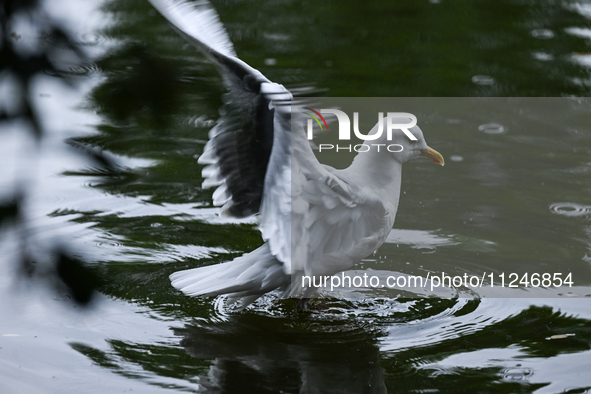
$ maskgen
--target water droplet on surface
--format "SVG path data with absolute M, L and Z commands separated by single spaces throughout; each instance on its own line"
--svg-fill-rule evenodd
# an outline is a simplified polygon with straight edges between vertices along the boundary
M 588 393 L 588 388 L 580 387 L 582 388 L 568 388 L 563 391 L 564 394 L 583 394 Z
M 546 338 L 546 340 L 550 340 L 563 339 L 573 336 L 575 336 L 575 334 L 570 333 L 568 334 L 563 334 L 553 335 L 549 337 Z
M 43 72 L 47 75 L 57 77 L 69 76 L 74 77 L 86 76 L 91 74 L 96 73 L 101 71 L 97 64 L 91 63 L 82 63 L 80 64 L 58 64 L 56 70 L 46 70 Z
M 476 75 L 471 78 L 472 82 L 477 85 L 493 85 L 495 82 L 494 78 L 490 76 L 484 75 Z
M 93 46 L 91 45 L 96 45 L 107 40 L 107 36 L 105 35 L 100 34 L 92 32 L 85 32 L 87 33 L 83 33 L 79 34 L 79 37 L 78 44 L 82 45 Z
M 274 58 L 268 58 L 264 60 L 264 64 L 268 66 L 275 66 L 277 64 L 277 60 Z
M 503 378 L 504 380 L 515 381 L 521 381 L 525 380 L 532 375 L 533 375 L 533 371 L 527 368 L 511 368 L 503 371 Z
M 567 203 L 555 203 L 550 205 L 550 209 L 553 213 L 565 216 L 574 217 L 584 216 L 591 215 L 591 206 L 582 205 L 582 204 L 571 203 L 565 202 Z
M 501 125 L 496 123 L 487 123 L 489 124 L 484 124 L 479 126 L 478 129 L 480 131 L 489 134 L 501 134 L 505 132 L 505 128 Z
M 455 162 L 459 162 L 463 161 L 464 158 L 462 156 L 458 155 L 452 155 L 450 158 L 450 160 Z
M 102 242 L 104 241 L 98 241 L 100 242 L 95 242 L 95 246 L 102 249 L 105 248 L 117 248 L 121 246 L 121 244 L 117 242 L 113 241 L 108 241 Z

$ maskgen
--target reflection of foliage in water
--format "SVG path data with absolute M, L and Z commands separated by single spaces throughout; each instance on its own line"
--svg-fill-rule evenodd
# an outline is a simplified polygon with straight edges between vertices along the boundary
M 457 336 L 452 327 L 442 327 L 441 337 L 450 336 L 446 340 L 380 354 L 378 341 L 384 336 L 382 322 L 374 319 L 340 319 L 336 316 L 264 316 L 253 314 L 237 314 L 217 322 L 200 321 L 173 330 L 181 339 L 184 352 L 174 344 L 142 344 L 111 340 L 107 351 L 80 344 L 72 344 L 73 348 L 87 356 L 96 363 L 117 372 L 149 381 L 152 373 L 174 379 L 183 388 L 182 381 L 198 383 L 212 392 L 245 392 L 297 392 L 380 393 L 388 390 L 399 392 L 422 392 L 430 389 L 446 393 L 485 391 L 494 386 L 496 392 L 532 392 L 550 383 L 528 383 L 532 371 L 520 366 L 530 359 L 555 357 L 591 349 L 591 337 L 587 328 L 589 321 L 559 313 L 548 307 L 532 307 L 515 315 Z M 439 367 L 438 363 L 453 355 L 482 351 L 497 349 L 504 358 L 485 365 L 478 363 L 472 367 L 458 368 Z M 410 324 L 419 330 L 437 314 L 422 308 L 421 316 L 412 316 L 398 322 L 403 325 Z M 462 314 L 480 314 L 471 301 L 456 312 Z M 563 340 L 547 340 L 551 335 L 574 334 Z M 395 339 L 396 331 L 390 330 L 390 335 Z M 401 305 L 415 302 L 402 300 Z M 516 367 L 507 369 L 507 363 Z
M 590 323 L 586 320 L 564 315 L 548 307 L 532 306 L 516 315 L 505 319 L 473 333 L 425 347 L 421 347 L 385 357 L 384 364 L 392 373 L 387 377 L 393 387 L 407 388 L 408 381 L 399 379 L 412 373 L 423 382 L 425 389 L 447 387 L 447 392 L 473 392 L 477 390 L 483 390 L 492 383 L 498 384 L 504 391 L 498 392 L 531 392 L 548 384 L 528 384 L 527 379 L 517 382 L 505 379 L 503 372 L 507 362 L 519 367 L 521 359 L 524 365 L 529 358 L 548 358 L 570 353 L 588 351 L 591 347 L 591 336 L 586 326 Z M 511 349 L 519 349 L 520 355 L 514 359 L 512 352 L 508 351 L 505 360 L 499 360 L 488 367 L 477 364 L 470 368 L 441 368 L 437 366 L 438 362 L 452 355 L 474 352 L 493 348 L 502 349 Z M 547 339 L 554 334 L 575 334 L 564 341 L 552 341 Z M 400 362 L 400 356 L 408 355 L 412 357 L 405 357 L 408 362 Z M 457 385 L 462 385 L 459 391 Z

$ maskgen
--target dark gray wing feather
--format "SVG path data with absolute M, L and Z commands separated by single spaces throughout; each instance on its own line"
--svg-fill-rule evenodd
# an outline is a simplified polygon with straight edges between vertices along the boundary
M 222 214 L 238 218 L 247 217 L 259 213 L 264 189 L 265 177 L 273 145 L 273 129 L 274 109 L 270 107 L 270 102 L 273 98 L 260 92 L 262 84 L 272 83 L 258 71 L 237 58 L 230 40 L 213 7 L 207 2 L 190 2 L 183 0 L 150 0 L 153 5 L 168 19 L 179 33 L 201 51 L 213 62 L 224 79 L 229 92 L 224 97 L 224 103 L 218 123 L 210 133 L 210 139 L 199 161 L 200 164 L 208 164 L 203 173 L 205 179 L 203 188 L 218 187 L 214 193 L 214 205 L 223 206 Z

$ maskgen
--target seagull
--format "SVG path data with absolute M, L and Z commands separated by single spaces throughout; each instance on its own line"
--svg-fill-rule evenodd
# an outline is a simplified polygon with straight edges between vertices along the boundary
M 298 305 L 305 309 L 305 302 L 319 289 L 302 279 L 334 275 L 349 268 L 378 249 L 386 239 L 393 226 L 400 196 L 402 164 L 423 155 L 442 166 L 445 161 L 440 153 L 427 146 L 421 129 L 416 125 L 408 129 L 415 137 L 414 141 L 402 133 L 390 133 L 391 140 L 386 140 L 387 133 L 374 137 L 386 124 L 377 123 L 367 137 L 374 144 L 399 144 L 400 152 L 389 152 L 384 149 L 358 153 L 349 168 L 339 170 L 322 164 L 316 159 L 304 129 L 292 128 L 292 120 L 298 117 L 298 111 L 292 110 L 293 95 L 283 86 L 272 81 L 237 57 L 232 43 L 213 6 L 206 1 L 192 2 L 184 0 L 148 0 L 168 20 L 178 33 L 205 55 L 216 67 L 223 77 L 228 93 L 224 95 L 221 117 L 209 133 L 209 139 L 197 163 L 204 165 L 202 188 L 216 188 L 213 194 L 213 205 L 221 207 L 220 215 L 236 218 L 244 218 L 257 215 L 264 245 L 229 262 L 175 272 L 170 277 L 172 286 L 189 296 L 211 297 L 227 294 L 229 302 L 244 308 L 262 295 L 279 289 L 283 297 L 302 299 Z

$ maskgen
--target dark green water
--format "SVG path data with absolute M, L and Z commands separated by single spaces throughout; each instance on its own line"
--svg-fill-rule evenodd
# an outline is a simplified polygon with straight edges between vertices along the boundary
M 258 247 L 262 243 L 254 221 L 240 223 L 221 220 L 210 202 L 211 192 L 201 190 L 201 169 L 196 160 L 218 115 L 224 89 L 217 71 L 171 29 L 146 1 L 108 1 L 98 10 L 69 4 L 57 12 L 74 19 L 82 42 L 95 59 L 76 71 L 64 62 L 64 71 L 77 72 L 75 88 L 64 88 L 58 78 L 48 75 L 40 79 L 35 90 L 41 114 L 51 132 L 38 157 L 15 123 L 0 135 L 1 190 L 7 193 L 18 179 L 30 179 L 29 220 L 40 245 L 60 238 L 106 279 L 91 308 L 82 310 L 63 295 L 36 282 L 16 281 L 12 257 L 19 235 L 3 234 L 0 291 L 0 392 L 152 392 L 417 393 L 591 393 L 591 268 L 591 113 L 589 95 L 591 3 L 543 1 L 291 2 L 213 2 L 241 58 L 273 80 L 293 89 L 313 86 L 330 97 L 414 97 L 393 100 L 417 115 L 428 142 L 447 158 L 443 169 L 424 160 L 405 164 L 401 200 L 394 231 L 379 251 L 354 267 L 354 271 L 413 275 L 505 273 L 571 273 L 575 287 L 547 290 L 536 288 L 405 292 L 397 290 L 355 289 L 327 295 L 315 304 L 320 313 L 295 314 L 293 301 L 265 297 L 244 313 L 228 313 L 220 299 L 190 299 L 172 288 L 167 276 L 178 270 L 226 261 Z M 111 153 L 122 169 L 120 175 L 109 177 L 63 147 L 65 138 L 73 138 Z M 337 165 L 346 165 L 340 157 L 325 157 Z

